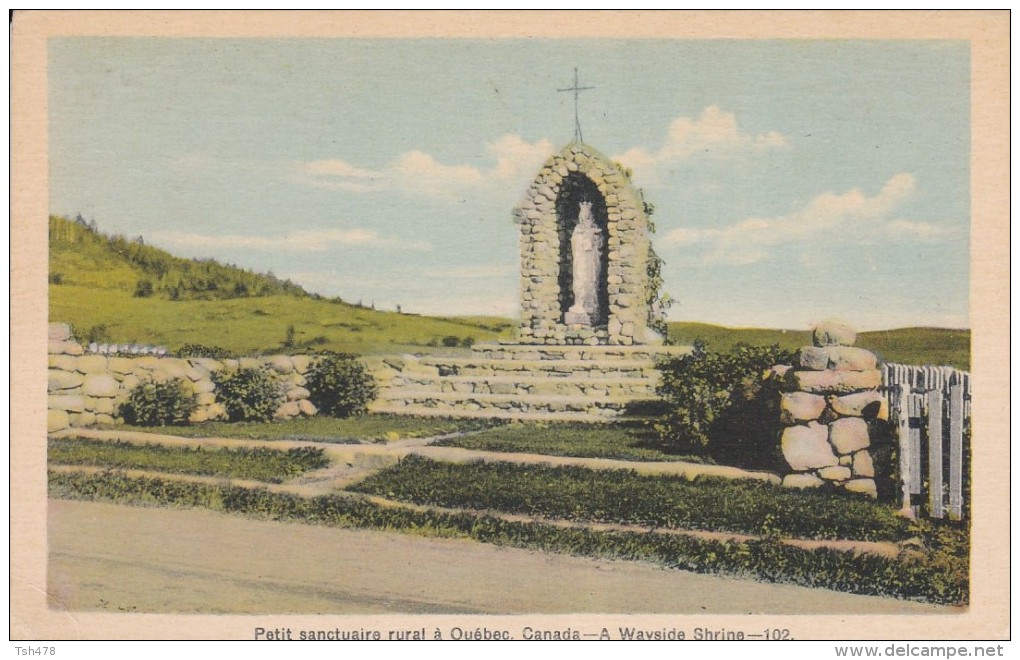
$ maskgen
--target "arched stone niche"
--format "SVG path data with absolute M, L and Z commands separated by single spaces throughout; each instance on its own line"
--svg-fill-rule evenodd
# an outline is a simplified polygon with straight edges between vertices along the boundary
M 661 343 L 661 337 L 648 327 L 650 315 L 648 264 L 650 257 L 648 222 L 641 196 L 619 168 L 596 150 L 582 143 L 572 143 L 546 161 L 514 214 L 520 230 L 521 274 L 521 321 L 519 336 L 520 343 L 545 344 L 629 345 Z M 600 314 L 589 323 L 568 323 L 568 310 L 573 303 L 571 236 L 577 221 L 580 201 L 591 201 L 593 218 L 603 237 L 600 257 L 602 266 L 598 283 Z

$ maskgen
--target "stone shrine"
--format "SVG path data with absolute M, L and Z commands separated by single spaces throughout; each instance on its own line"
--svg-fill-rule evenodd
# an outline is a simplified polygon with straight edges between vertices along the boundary
M 515 219 L 520 227 L 521 270 L 521 322 L 519 333 L 520 343 L 561 345 L 568 344 L 606 345 L 661 344 L 663 338 L 650 327 L 657 297 L 648 274 L 652 253 L 648 234 L 649 224 L 642 197 L 618 166 L 589 146 L 576 141 L 548 160 L 527 191 L 524 201 L 515 211 Z
M 536 420 L 597 421 L 639 416 L 657 401 L 657 357 L 689 353 L 690 347 L 663 346 L 663 337 L 653 330 L 658 294 L 649 275 L 654 257 L 649 236 L 649 223 L 642 197 L 619 167 L 578 139 L 548 159 L 512 215 L 520 228 L 521 274 L 521 321 L 515 341 L 475 344 L 467 357 L 409 355 L 383 358 L 373 371 L 380 385 L 379 397 L 369 408 L 374 411 L 401 414 Z

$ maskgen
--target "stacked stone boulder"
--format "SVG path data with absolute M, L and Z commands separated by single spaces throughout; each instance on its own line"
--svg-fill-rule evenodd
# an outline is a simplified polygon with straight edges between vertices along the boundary
M 313 363 L 314 357 L 302 355 L 289 356 L 283 355 L 229 359 L 159 357 L 155 356 L 123 357 L 86 353 L 81 344 L 73 339 L 68 324 L 54 323 L 49 325 L 48 388 L 48 407 L 47 426 L 49 432 L 88 425 L 124 423 L 117 410 L 139 383 L 181 379 L 194 395 L 196 407 L 189 421 L 196 423 L 227 418 L 223 403 L 217 401 L 212 374 L 218 371 L 265 367 L 276 376 L 286 397 L 274 414 L 277 419 L 315 415 L 318 411 L 310 400 L 305 377 Z
M 853 346 L 857 335 L 846 326 L 830 324 L 817 327 L 813 334 L 813 345 L 799 349 L 793 366 L 782 365 L 772 368 L 768 378 L 779 388 L 780 443 L 782 455 L 789 469 L 783 480 L 785 487 L 812 488 L 827 485 L 877 497 L 874 466 L 870 450 L 872 440 L 869 421 L 888 419 L 888 405 L 881 391 L 882 377 L 877 358 L 873 353 Z

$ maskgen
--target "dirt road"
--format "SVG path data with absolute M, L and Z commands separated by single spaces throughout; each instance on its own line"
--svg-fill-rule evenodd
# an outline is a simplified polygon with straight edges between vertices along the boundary
M 207 511 L 128 507 L 109 504 L 53 500 L 49 501 L 49 595 L 54 609 L 178 613 L 363 613 L 803 613 L 826 614 L 951 613 L 950 608 L 813 589 L 694 574 L 635 562 L 595 560 L 491 546 L 466 540 L 426 538 L 405 534 L 251 520 Z

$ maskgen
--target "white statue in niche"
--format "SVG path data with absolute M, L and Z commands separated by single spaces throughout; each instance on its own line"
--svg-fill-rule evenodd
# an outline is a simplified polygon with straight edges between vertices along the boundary
M 602 267 L 601 256 L 603 241 L 602 231 L 595 222 L 592 211 L 592 201 L 581 201 L 579 207 L 578 221 L 571 235 L 572 282 L 574 303 L 567 312 L 564 319 L 567 324 L 593 325 L 600 316 L 598 290 Z

